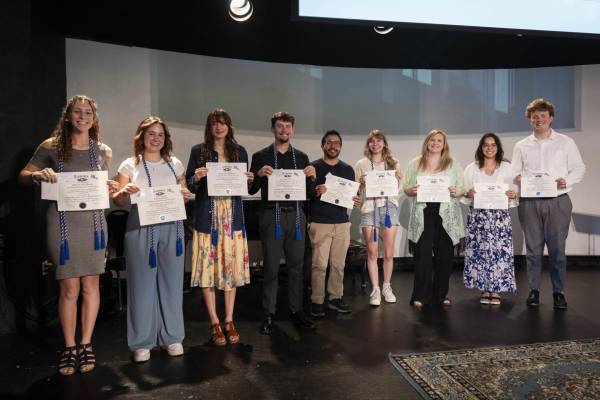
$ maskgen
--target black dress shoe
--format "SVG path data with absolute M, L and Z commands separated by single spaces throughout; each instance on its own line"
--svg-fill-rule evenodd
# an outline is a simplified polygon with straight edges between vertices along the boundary
M 567 303 L 564 294 L 560 293 L 553 293 L 554 303 L 554 308 L 557 309 L 567 309 Z
M 264 335 L 271 335 L 273 330 L 273 323 L 272 316 L 267 316 L 261 324 L 260 333 Z
M 530 292 L 526 301 L 526 304 L 529 306 L 534 306 L 532 307 L 539 306 L 539 291 L 534 289 L 533 288 Z
M 314 330 L 316 327 L 313 321 L 308 318 L 302 311 L 298 311 L 300 312 L 293 313 L 291 314 L 291 318 L 292 320 L 298 328 L 303 329 L 310 330 Z

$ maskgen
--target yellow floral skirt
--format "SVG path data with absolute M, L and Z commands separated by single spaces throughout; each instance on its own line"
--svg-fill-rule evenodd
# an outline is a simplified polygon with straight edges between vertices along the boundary
M 211 233 L 205 233 L 194 231 L 192 247 L 192 266 L 191 287 L 214 287 L 220 290 L 228 291 L 236 287 L 242 286 L 250 282 L 249 261 L 247 240 L 242 236 L 242 230 L 231 233 L 232 225 L 232 202 L 230 197 L 215 197 L 216 224 L 218 231 L 218 241 L 216 246 L 212 246 L 211 239 Z

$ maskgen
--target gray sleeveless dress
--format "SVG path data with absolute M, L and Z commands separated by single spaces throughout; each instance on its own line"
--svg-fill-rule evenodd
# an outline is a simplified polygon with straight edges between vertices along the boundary
M 46 217 L 47 225 L 47 249 L 49 258 L 55 267 L 57 280 L 102 274 L 105 269 L 105 250 L 94 250 L 94 224 L 92 211 L 86 211 L 66 212 L 66 223 L 68 234 L 70 259 L 66 261 L 65 265 L 59 265 L 60 255 L 60 235 L 59 222 L 56 202 L 52 202 L 48 208 Z M 58 172 L 58 162 L 57 151 L 40 145 L 36 150 L 30 161 L 31 164 L 39 168 L 51 168 Z M 79 150 L 73 149 L 71 159 L 64 164 L 64 172 L 90 171 L 88 155 L 88 150 Z M 103 170 L 108 170 L 107 146 L 101 143 L 94 145 L 98 162 Z M 106 241 L 108 238 L 108 232 L 104 213 L 100 213 L 103 221 Z

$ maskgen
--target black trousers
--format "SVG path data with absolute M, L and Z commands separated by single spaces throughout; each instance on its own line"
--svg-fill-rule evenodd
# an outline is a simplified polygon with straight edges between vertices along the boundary
M 411 304 L 415 301 L 419 301 L 425 304 L 439 304 L 446 298 L 449 287 L 449 280 L 452 268 L 453 250 L 452 242 L 442 225 L 442 219 L 439 214 L 439 203 L 428 203 L 424 211 L 424 230 L 414 248 L 415 269 L 413 294 L 411 300 Z
M 282 235 L 277 241 L 275 237 L 275 210 L 267 208 L 261 211 L 259 217 L 260 232 L 263 250 L 263 258 L 264 274 L 262 304 L 264 315 L 275 314 L 276 310 L 280 261 L 283 255 L 285 261 L 288 278 L 288 290 L 289 308 L 292 313 L 302 311 L 303 297 L 303 275 L 306 227 L 306 219 L 304 213 L 300 207 L 300 225 L 301 231 L 300 240 L 295 240 L 296 214 L 295 206 L 290 208 L 281 209 L 280 220 Z

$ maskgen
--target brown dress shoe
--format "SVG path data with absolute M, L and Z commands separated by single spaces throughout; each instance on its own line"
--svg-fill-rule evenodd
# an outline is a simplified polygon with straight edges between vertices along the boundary
M 211 341 L 214 345 L 218 346 L 222 346 L 226 345 L 227 342 L 224 335 L 220 325 L 221 324 L 217 323 L 212 325 L 211 326 L 210 330 L 211 336 Z
M 240 338 L 238 333 L 235 328 L 233 321 L 228 321 L 230 322 L 225 322 L 225 329 L 227 340 L 230 344 L 234 344 L 239 342 Z

